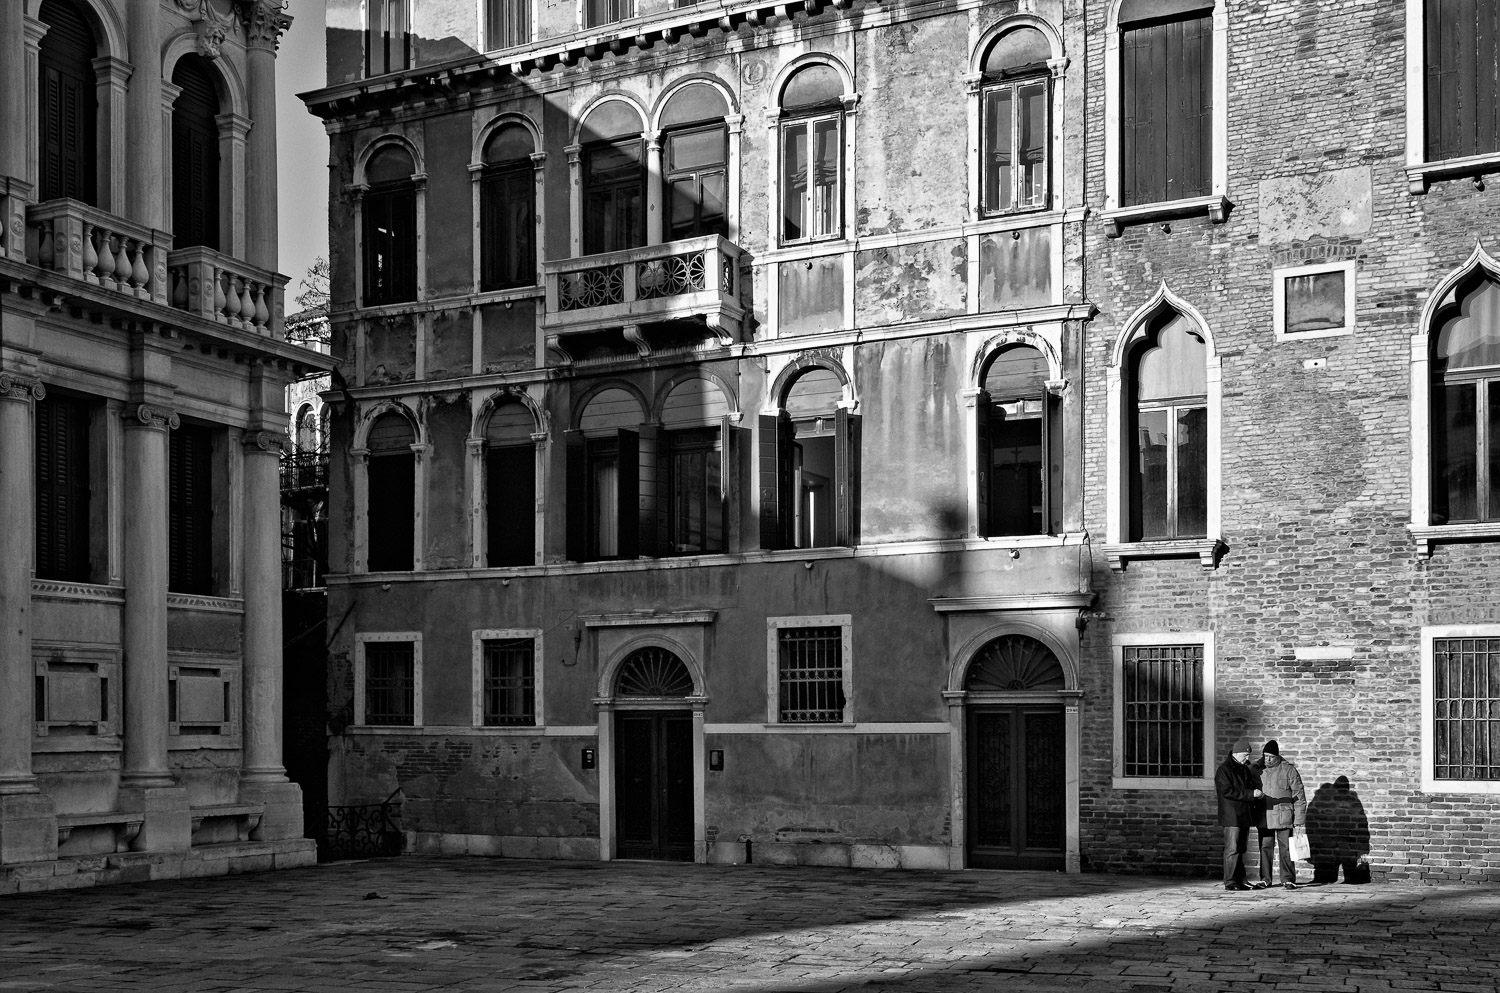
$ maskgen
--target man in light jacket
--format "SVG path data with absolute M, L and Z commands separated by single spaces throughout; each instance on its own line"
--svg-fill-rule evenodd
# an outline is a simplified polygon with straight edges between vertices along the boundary
M 1307 802 L 1303 781 L 1295 765 L 1280 757 L 1278 741 L 1271 739 L 1264 744 L 1259 768 L 1264 808 L 1262 824 L 1258 826 L 1260 858 L 1259 879 L 1253 888 L 1262 889 L 1272 885 L 1272 862 L 1273 850 L 1279 855 L 1282 886 L 1287 889 L 1296 889 L 1295 864 L 1290 855 L 1290 839 L 1293 833 L 1302 836 L 1305 832 Z

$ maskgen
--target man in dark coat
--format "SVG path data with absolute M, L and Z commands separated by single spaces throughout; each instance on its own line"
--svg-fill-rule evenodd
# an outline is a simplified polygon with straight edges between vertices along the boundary
M 1230 754 L 1219 767 L 1215 776 L 1220 825 L 1224 828 L 1223 885 L 1226 890 L 1247 890 L 1244 856 L 1247 849 L 1249 829 L 1258 822 L 1262 794 L 1256 774 L 1249 764 L 1250 747 L 1247 738 L 1241 737 L 1231 747 Z

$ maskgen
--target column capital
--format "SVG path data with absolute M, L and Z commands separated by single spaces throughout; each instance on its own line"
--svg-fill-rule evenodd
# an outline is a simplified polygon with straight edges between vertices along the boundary
M 265 453 L 279 456 L 285 453 L 288 447 L 288 440 L 283 436 L 275 432 L 266 430 L 247 431 L 242 440 L 246 455 L 254 455 L 260 453 Z
M 281 35 L 290 28 L 293 19 L 286 12 L 286 7 L 281 0 L 237 0 L 246 32 L 248 48 L 265 50 L 274 53 L 279 45 Z
M 0 401 L 18 401 L 28 403 L 43 399 L 46 394 L 45 386 L 38 380 L 17 376 L 11 373 L 0 373 Z
M 146 428 L 159 430 L 180 428 L 180 417 L 174 410 L 158 405 L 140 403 L 132 406 L 124 420 L 124 426 Z

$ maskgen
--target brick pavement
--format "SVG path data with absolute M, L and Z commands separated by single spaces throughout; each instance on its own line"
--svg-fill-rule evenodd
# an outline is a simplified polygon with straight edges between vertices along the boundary
M 284 993 L 681 990 L 799 993 L 869 990 L 915 993 L 980 990 L 1028 991 L 1441 991 L 1489 993 L 1500 987 L 1500 889 L 1471 886 L 1334 885 L 1230 894 L 1208 881 L 1118 876 L 988 872 L 945 873 L 412 857 L 216 879 L 173 881 L 0 897 L 0 989 L 60 993 Z

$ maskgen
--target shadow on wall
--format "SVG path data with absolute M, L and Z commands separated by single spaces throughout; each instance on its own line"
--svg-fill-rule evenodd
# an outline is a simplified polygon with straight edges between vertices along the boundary
M 1332 783 L 1323 783 L 1310 799 L 1306 817 L 1306 827 L 1314 870 L 1313 883 L 1337 882 L 1341 868 L 1344 883 L 1368 883 L 1371 877 L 1369 864 L 1366 858 L 1370 850 L 1370 831 L 1365 809 L 1346 776 L 1340 776 Z

